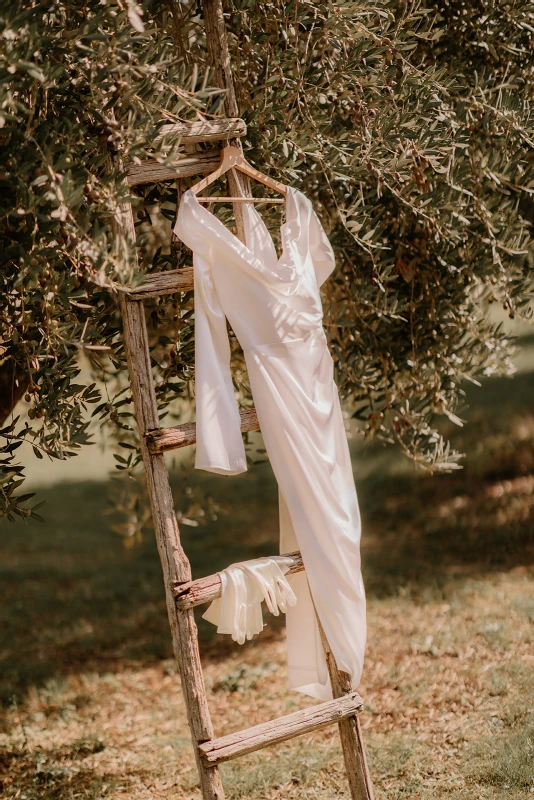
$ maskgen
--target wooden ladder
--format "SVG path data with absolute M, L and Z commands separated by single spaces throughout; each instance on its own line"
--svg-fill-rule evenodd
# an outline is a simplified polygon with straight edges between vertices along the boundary
M 149 298 L 193 290 L 193 268 L 150 274 L 139 287 L 118 292 L 132 396 L 137 420 L 158 548 L 163 570 L 167 606 L 174 652 L 179 668 L 187 713 L 204 800 L 222 799 L 224 794 L 218 769 L 220 763 L 333 723 L 338 723 L 349 786 L 353 800 L 372 800 L 373 794 L 358 718 L 363 706 L 360 696 L 351 689 L 349 676 L 337 669 L 334 658 L 323 634 L 323 638 L 334 699 L 223 737 L 215 738 L 209 712 L 199 653 L 197 629 L 192 609 L 221 595 L 221 581 L 217 574 L 191 581 L 191 568 L 181 543 L 164 455 L 165 451 L 194 444 L 196 440 L 195 423 L 188 423 L 169 428 L 160 429 L 143 300 Z M 175 179 L 212 170 L 219 159 L 217 151 L 188 156 L 171 167 L 147 163 L 126 168 L 129 185 L 158 180 Z M 245 123 L 238 118 L 169 126 L 185 145 L 200 141 L 236 140 L 246 132 Z M 122 208 L 121 230 L 134 241 L 134 220 L 130 205 Z M 255 410 L 241 411 L 241 428 L 244 432 L 260 429 Z M 290 574 L 305 569 L 299 552 L 290 554 L 293 561 Z
M 194 444 L 196 440 L 195 423 L 188 423 L 169 428 L 160 429 L 143 300 L 147 298 L 192 291 L 194 287 L 192 267 L 148 275 L 141 286 L 118 293 L 134 409 L 139 429 L 141 451 L 144 464 L 158 549 L 162 565 L 168 614 L 175 657 L 178 664 L 202 792 L 203 800 L 221 800 L 225 797 L 217 764 L 334 723 L 338 723 L 346 771 L 352 800 L 373 800 L 373 790 L 367 765 L 358 716 L 364 706 L 360 696 L 352 690 L 349 676 L 338 669 L 320 625 L 334 699 L 223 737 L 214 737 L 199 654 L 198 635 L 192 608 L 221 596 L 221 582 L 218 574 L 192 581 L 190 564 L 182 547 L 164 455 L 166 451 Z M 227 118 L 206 122 L 182 123 L 164 126 L 160 135 L 176 135 L 185 147 L 187 155 L 170 167 L 148 162 L 129 166 L 110 156 L 107 169 L 125 171 L 129 185 L 176 179 L 210 172 L 218 166 L 220 147 L 200 153 L 190 152 L 195 142 L 223 142 L 240 146 L 240 138 L 246 134 L 246 125 L 239 117 L 232 76 L 221 0 L 202 0 L 209 57 L 214 70 L 215 84 L 225 90 L 225 107 Z M 131 205 L 123 205 L 116 225 L 135 247 L 135 228 Z M 232 196 L 250 196 L 250 187 L 243 177 L 232 171 L 227 175 Z M 241 411 L 242 432 L 260 430 L 255 410 Z M 244 241 L 242 206 L 235 202 L 234 213 L 238 236 Z M 290 573 L 305 569 L 299 552 L 290 554 L 293 560 Z

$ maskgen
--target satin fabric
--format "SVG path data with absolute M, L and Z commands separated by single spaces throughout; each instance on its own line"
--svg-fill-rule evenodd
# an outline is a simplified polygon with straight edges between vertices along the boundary
M 339 668 L 349 674 L 356 689 L 362 673 L 366 631 L 364 590 L 360 566 L 360 516 L 340 402 L 333 376 L 333 365 L 322 324 L 320 287 L 336 266 L 331 245 L 309 200 L 300 192 L 289 187 L 286 200 L 286 221 L 281 227 L 282 254 L 278 259 L 273 240 L 253 204 L 244 204 L 245 245 L 188 191 L 182 196 L 174 232 L 194 252 L 197 468 L 223 474 L 237 474 L 247 470 L 238 409 L 231 378 L 227 319 L 244 351 L 254 402 L 267 452 L 279 486 L 281 553 L 300 549 L 307 572 L 288 577 L 297 598 L 296 606 L 287 610 L 289 686 L 319 699 L 332 697 L 315 611 L 318 615 Z
M 268 610 L 277 617 L 281 610 L 283 614 L 298 601 L 285 575 L 293 562 L 292 558 L 281 556 L 272 556 L 235 563 L 218 573 L 221 579 L 221 597 L 214 600 L 203 615 L 203 618 L 217 626 L 217 632 L 231 635 L 232 639 L 242 645 L 264 629 L 261 604 L 265 600 Z

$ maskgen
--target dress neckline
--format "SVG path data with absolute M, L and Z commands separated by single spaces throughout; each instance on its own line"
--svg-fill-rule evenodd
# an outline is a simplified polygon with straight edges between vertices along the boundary
M 256 254 L 235 234 L 212 212 L 203 204 L 199 202 L 196 196 L 191 190 L 187 190 L 182 197 L 181 203 L 190 199 L 194 201 L 194 205 L 212 220 L 217 228 L 224 234 L 228 235 L 239 247 L 244 248 L 251 258 L 257 260 Z M 285 214 L 285 220 L 279 227 L 282 251 L 280 255 L 276 254 L 276 264 L 278 268 L 286 254 L 286 249 L 284 237 L 285 230 L 287 229 L 293 220 L 295 212 L 295 201 L 294 194 L 297 190 L 288 186 L 284 204 Z M 260 220 L 268 234 L 274 247 L 274 240 L 258 210 L 252 204 L 251 212 Z

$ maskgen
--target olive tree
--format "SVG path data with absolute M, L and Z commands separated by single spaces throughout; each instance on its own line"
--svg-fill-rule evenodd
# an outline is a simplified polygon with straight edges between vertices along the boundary
M 397 446 L 425 469 L 457 469 L 459 458 L 439 431 L 440 418 L 460 424 L 465 382 L 512 372 L 513 342 L 489 316 L 490 303 L 500 303 L 510 315 L 530 319 L 534 174 L 533 56 L 534 4 L 525 0 L 419 3 L 402 0 L 331 2 L 228 0 L 226 19 L 239 106 L 249 128 L 244 144 L 250 162 L 307 193 L 321 216 L 336 251 L 337 269 L 324 291 L 325 324 L 343 398 L 363 434 Z M 15 452 L 24 440 L 31 442 L 36 457 L 69 458 L 89 443 L 88 408 L 106 425 L 123 475 L 136 475 L 139 460 L 118 317 L 112 293 L 117 284 L 135 284 L 146 271 L 181 268 L 191 257 L 168 233 L 183 184 L 149 184 L 131 192 L 120 170 L 110 171 L 110 153 L 118 163 L 150 158 L 169 164 L 180 155 L 180 143 L 156 136 L 162 123 L 223 115 L 223 95 L 212 85 L 201 12 L 194 3 L 74 2 L 67 0 L 26 3 L 1 11 L 0 206 L 2 333 L 0 376 L 3 447 L 1 513 L 9 517 L 35 515 L 31 497 L 21 491 L 24 469 Z M 192 297 L 175 295 L 146 305 L 161 416 L 178 420 L 194 394 Z M 133 201 L 138 228 L 138 268 L 128 242 L 118 235 L 116 221 L 121 204 Z M 240 351 L 234 346 L 236 388 L 242 403 L 251 403 Z M 81 353 L 89 357 L 95 379 L 79 380 Z M 24 396 L 29 407 L 26 422 L 17 416 L 16 403 Z M 152 235 L 157 220 L 167 220 L 167 239 Z M 266 219 L 276 237 L 277 210 L 266 211 Z M 229 210 L 221 218 L 232 224 Z

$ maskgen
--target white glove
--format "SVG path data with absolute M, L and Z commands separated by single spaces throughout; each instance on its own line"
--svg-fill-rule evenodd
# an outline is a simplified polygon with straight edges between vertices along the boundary
M 219 574 L 221 578 L 222 587 L 221 598 L 213 601 L 204 614 L 204 618 L 216 625 L 219 633 L 231 634 L 234 641 L 244 644 L 249 627 L 248 623 L 247 590 L 245 574 L 242 570 L 233 565 Z
M 296 605 L 296 598 L 286 578 L 285 574 L 293 563 L 293 559 L 287 557 L 279 556 L 275 557 L 257 559 L 242 563 L 241 567 L 250 578 L 257 586 L 262 600 L 264 599 L 270 612 L 275 616 L 279 616 L 279 609 L 285 614 L 287 607 Z
M 280 610 L 285 613 L 288 606 L 296 605 L 296 598 L 285 576 L 293 562 L 291 558 L 279 556 L 235 563 L 219 573 L 221 580 L 221 598 L 213 601 L 202 617 L 216 625 L 218 632 L 231 634 L 233 640 L 241 644 L 263 630 L 263 621 L 261 602 L 265 599 L 270 612 L 277 616 Z

